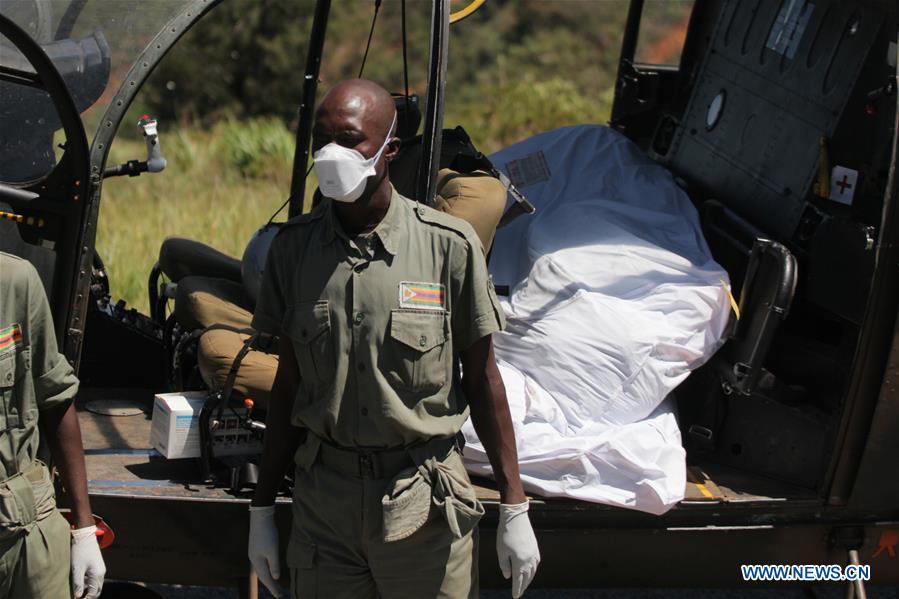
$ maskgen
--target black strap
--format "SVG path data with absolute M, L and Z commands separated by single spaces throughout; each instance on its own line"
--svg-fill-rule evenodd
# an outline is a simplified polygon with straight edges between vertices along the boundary
M 251 328 L 242 328 L 220 323 L 216 323 L 199 332 L 197 338 L 210 331 L 223 330 L 248 336 L 233 360 L 224 384 L 218 392 L 218 401 L 216 407 L 216 417 L 220 419 L 223 415 L 224 409 L 230 399 L 236 379 L 242 362 L 251 350 L 261 351 L 267 354 L 272 347 L 272 338 Z M 263 344 L 262 340 L 269 340 Z
M 176 384 L 180 388 L 184 388 L 184 381 L 182 380 L 181 363 L 181 356 L 185 347 L 192 343 L 195 343 L 206 330 L 195 330 L 189 334 L 181 337 L 175 346 L 172 355 L 172 382 Z
M 358 76 L 358 78 L 362 78 L 367 60 L 379 11 L 381 0 L 375 0 L 374 11 L 367 43 Z
M 259 334 L 255 333 L 245 340 L 242 347 L 237 354 L 234 359 L 221 391 L 221 397 L 217 409 L 217 417 L 221 418 L 225 406 L 230 398 L 237 375 L 243 360 L 250 351 Z

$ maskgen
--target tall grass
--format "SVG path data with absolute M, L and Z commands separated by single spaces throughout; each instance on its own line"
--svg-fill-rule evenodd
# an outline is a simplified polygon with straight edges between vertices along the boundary
M 146 313 L 148 309 L 147 277 L 158 256 L 160 244 L 168 236 L 182 236 L 199 240 L 238 258 L 255 230 L 267 221 L 288 196 L 294 143 L 292 134 L 278 121 L 262 120 L 248 122 L 222 121 L 209 130 L 176 126 L 161 129 L 162 151 L 168 162 L 166 169 L 160 173 L 104 180 L 97 241 L 97 248 L 107 267 L 114 297 L 125 299 L 131 305 Z M 117 164 L 130 159 L 145 158 L 146 152 L 143 140 L 120 136 L 111 149 L 109 164 Z M 314 175 L 310 175 L 310 189 L 315 189 Z M 286 210 L 278 219 L 286 219 Z

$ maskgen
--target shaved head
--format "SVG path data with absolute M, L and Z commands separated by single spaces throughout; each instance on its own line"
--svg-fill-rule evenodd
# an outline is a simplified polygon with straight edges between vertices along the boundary
M 317 111 L 316 116 L 317 121 L 327 117 L 355 117 L 359 119 L 359 123 L 366 128 L 370 127 L 372 133 L 379 132 L 382 140 L 392 132 L 387 131 L 393 122 L 396 111 L 394 101 L 390 94 L 384 88 L 372 81 L 364 79 L 350 79 L 337 84 L 329 90 L 323 99 Z

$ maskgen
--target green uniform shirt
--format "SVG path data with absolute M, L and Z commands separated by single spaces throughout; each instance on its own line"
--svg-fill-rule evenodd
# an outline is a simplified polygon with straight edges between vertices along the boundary
M 0 481 L 26 469 L 35 461 L 39 442 L 38 423 L 38 411 L 71 400 L 77 392 L 78 382 L 70 365 L 59 351 L 54 331 L 52 316 L 42 283 L 33 266 L 26 260 L 0 252 Z
M 272 243 L 252 326 L 258 330 L 292 339 L 301 379 L 293 410 L 292 423 L 341 446 L 377 448 L 406 446 L 432 437 L 449 437 L 457 433 L 468 416 L 468 405 L 459 387 L 456 354 L 504 326 L 504 317 L 496 299 L 479 242 L 470 224 L 407 199 L 393 191 L 389 209 L 373 232 L 351 239 L 342 229 L 330 200 L 323 201 L 314 211 L 288 222 Z

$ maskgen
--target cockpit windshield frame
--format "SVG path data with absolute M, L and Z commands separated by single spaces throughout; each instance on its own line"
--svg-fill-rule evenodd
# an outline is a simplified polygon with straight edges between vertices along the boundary
M 5 17 L 4 32 L 17 29 L 39 56 L 31 60 L 25 55 L 25 69 L 4 69 L 6 83 L 17 73 L 27 85 L 29 79 L 57 79 L 60 84 L 51 89 L 46 82 L 42 85 L 51 95 L 66 134 L 63 154 L 45 175 L 20 182 L 10 182 L 3 186 L 12 193 L 29 194 L 29 209 L 60 231 L 50 243 L 41 243 L 43 252 L 52 249 L 51 283 L 45 279 L 57 327 L 58 341 L 69 361 L 77 368 L 80 358 L 92 271 L 102 178 L 111 143 L 131 103 L 153 70 L 172 47 L 192 26 L 223 0 L 163 0 L 151 2 L 135 2 L 130 12 L 120 2 L 111 3 L 98 0 L 9 0 L 0 12 Z M 59 70 L 66 70 L 61 61 L 53 61 L 51 45 L 63 41 L 67 43 L 89 37 L 96 31 L 102 32 L 97 46 L 108 39 L 113 57 L 117 51 L 115 39 L 126 39 L 125 34 L 142 32 L 130 47 L 134 52 L 112 59 L 111 72 L 102 89 L 87 107 L 77 102 L 78 92 Z M 51 23 L 37 23 L 24 17 L 16 24 L 13 13 L 33 7 Z M 20 44 L 14 44 L 15 48 L 4 47 L 7 61 L 21 58 L 13 52 L 23 53 Z M 67 166 L 72 160 L 71 156 L 80 156 L 83 168 L 80 175 Z M 68 193 L 51 193 L 50 182 Z M 46 14 L 59 13 L 59 21 L 54 24 Z M 142 10 L 156 11 L 150 15 L 141 14 Z M 66 103 L 70 105 L 66 111 L 58 108 Z M 41 10 L 58 6 L 60 11 Z M 94 138 L 87 147 L 87 139 L 92 133 Z M 119 38 L 111 33 L 117 26 Z M 107 24 L 110 35 L 102 34 Z M 37 77 L 28 72 L 38 70 Z

